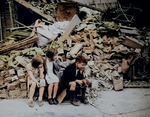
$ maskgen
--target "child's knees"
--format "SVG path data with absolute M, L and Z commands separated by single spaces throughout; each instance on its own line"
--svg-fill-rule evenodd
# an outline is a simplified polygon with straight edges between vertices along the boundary
M 71 91 L 75 91 L 76 86 L 76 82 L 69 82 L 70 90 Z

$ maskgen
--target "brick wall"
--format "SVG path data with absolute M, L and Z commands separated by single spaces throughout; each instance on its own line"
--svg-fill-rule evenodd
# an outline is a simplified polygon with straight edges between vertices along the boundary
M 6 31 L 6 28 L 10 28 L 15 27 L 16 23 L 15 25 L 14 18 L 15 20 L 17 16 L 15 12 L 16 10 L 15 11 L 16 7 L 14 5 L 14 0 L 2 0 L 1 5 L 0 12 L 1 10 L 1 15 L 2 29 L 3 37 L 5 41 L 6 37 L 10 34 L 8 33 L 10 32 Z

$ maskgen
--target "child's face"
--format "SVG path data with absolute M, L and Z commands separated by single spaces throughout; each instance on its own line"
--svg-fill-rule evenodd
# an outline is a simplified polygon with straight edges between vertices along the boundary
M 82 63 L 76 62 L 76 67 L 81 70 L 85 70 L 84 69 L 86 65 L 86 63 L 80 62 Z
M 52 58 L 48 58 L 49 61 L 52 61 Z

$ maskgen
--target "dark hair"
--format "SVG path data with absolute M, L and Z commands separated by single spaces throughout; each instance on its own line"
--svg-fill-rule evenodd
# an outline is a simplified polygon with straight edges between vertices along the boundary
M 53 60 L 54 55 L 57 54 L 57 50 L 53 49 L 49 50 L 48 50 L 46 54 L 47 57 L 52 59 Z
M 77 55 L 76 62 L 82 63 L 82 62 L 86 64 L 87 64 L 87 60 L 85 59 L 86 58 L 81 55 L 79 55 L 78 57 Z
M 43 58 L 41 56 L 37 55 L 36 55 L 32 58 L 31 65 L 35 68 L 39 68 L 37 67 L 41 64 L 43 64 Z

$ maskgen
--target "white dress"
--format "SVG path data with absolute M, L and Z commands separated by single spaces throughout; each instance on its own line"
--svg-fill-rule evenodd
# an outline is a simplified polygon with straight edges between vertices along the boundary
M 45 77 L 48 84 L 52 83 L 59 82 L 59 78 L 53 73 L 53 62 L 49 62 L 48 58 L 46 61 L 47 68 L 47 72 L 46 77 Z

